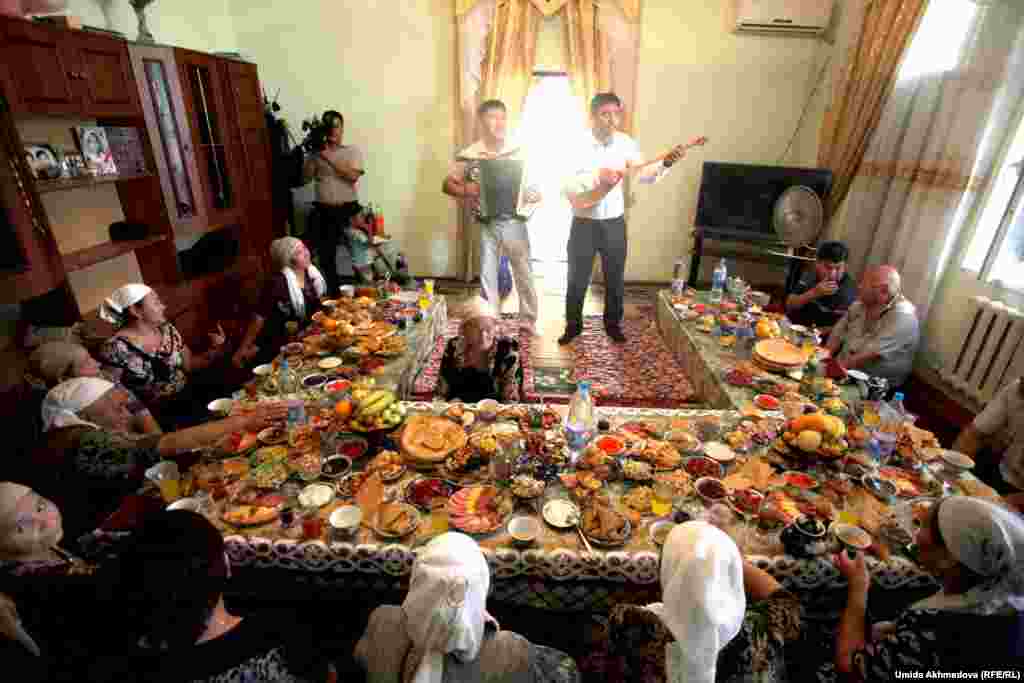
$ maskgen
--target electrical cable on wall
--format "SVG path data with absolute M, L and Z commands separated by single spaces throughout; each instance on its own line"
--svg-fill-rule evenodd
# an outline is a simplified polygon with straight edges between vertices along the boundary
M 776 165 L 781 165 L 788 156 L 795 141 L 802 127 L 815 96 L 823 81 L 826 70 L 832 59 L 832 55 L 830 53 L 826 58 L 820 70 L 814 86 L 807 99 L 794 131 L 783 153 L 778 160 Z

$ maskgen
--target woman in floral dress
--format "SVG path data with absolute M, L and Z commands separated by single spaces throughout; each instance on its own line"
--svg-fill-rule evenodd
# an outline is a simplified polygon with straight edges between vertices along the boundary
M 677 682 L 698 683 L 770 683 L 787 680 L 786 649 L 799 638 L 802 626 L 802 613 L 799 601 L 768 574 L 743 560 L 736 545 L 724 532 L 705 522 L 691 522 L 677 526 L 668 536 L 662 553 L 661 580 L 664 602 L 646 606 L 618 605 L 612 610 L 606 630 L 598 639 L 596 651 L 583 665 L 584 672 L 610 682 L 649 683 Z
M 920 671 L 944 671 L 1019 670 L 1024 657 L 1024 518 L 1007 509 L 986 500 L 956 495 L 935 503 L 916 537 L 921 565 L 940 580 L 941 592 L 911 605 L 893 622 L 867 624 L 866 607 L 870 578 L 862 553 L 852 559 L 844 553 L 834 558 L 840 571 L 848 579 L 848 600 L 835 637 L 835 658 L 818 669 L 818 681 L 827 682 L 840 679 L 837 672 L 855 680 L 877 681 L 894 680 L 897 672 Z

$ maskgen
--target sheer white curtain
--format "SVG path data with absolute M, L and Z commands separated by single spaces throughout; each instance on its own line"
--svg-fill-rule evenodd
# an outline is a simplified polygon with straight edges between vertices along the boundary
M 842 224 L 832 226 L 832 233 L 850 244 L 850 270 L 858 276 L 867 265 L 892 263 L 903 275 L 904 294 L 917 306 L 921 320 L 926 317 L 954 241 L 962 228 L 973 202 L 988 183 L 996 157 L 986 139 L 986 131 L 997 131 L 1020 102 L 1020 74 L 1010 74 L 1008 66 L 1022 48 L 1021 32 L 1024 6 L 1015 0 L 932 0 L 905 56 L 898 79 L 850 191 Z

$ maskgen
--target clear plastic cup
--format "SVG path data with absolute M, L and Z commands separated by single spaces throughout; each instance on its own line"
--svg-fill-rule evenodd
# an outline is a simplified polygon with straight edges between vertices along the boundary
M 165 461 L 157 464 L 146 470 L 145 476 L 157 485 L 165 502 L 170 503 L 176 501 L 180 496 L 180 475 L 177 464 L 173 462 Z

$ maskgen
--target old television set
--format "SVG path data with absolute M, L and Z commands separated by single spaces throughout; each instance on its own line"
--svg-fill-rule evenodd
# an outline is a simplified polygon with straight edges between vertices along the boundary
M 821 200 L 825 201 L 832 187 L 833 175 L 829 169 L 788 167 L 716 162 L 704 162 L 695 225 L 706 237 L 764 243 L 777 243 L 781 241 L 772 224 L 774 204 L 783 192 L 791 186 L 806 186 L 815 191 Z

